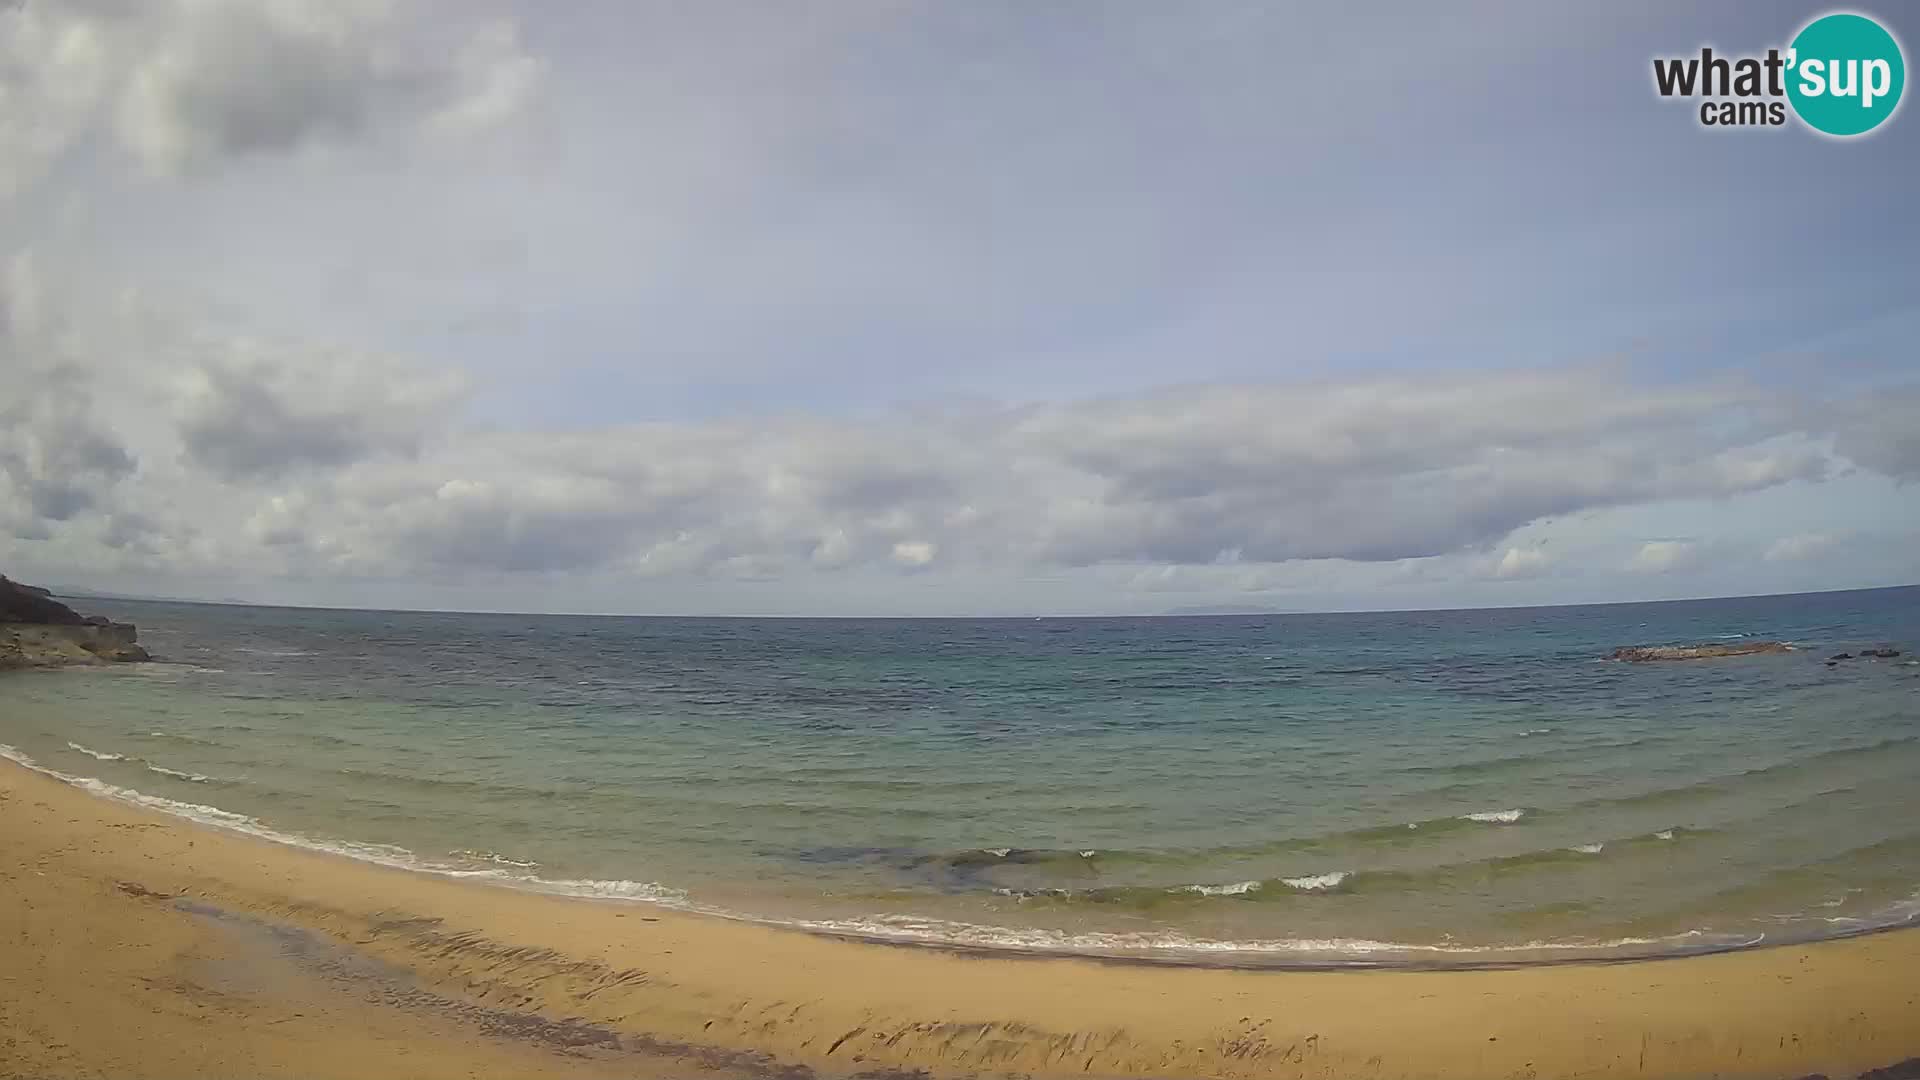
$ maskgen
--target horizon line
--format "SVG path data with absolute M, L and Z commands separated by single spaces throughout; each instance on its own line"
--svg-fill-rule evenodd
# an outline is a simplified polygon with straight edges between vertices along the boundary
M 290 610 L 390 614 L 443 614 L 553 618 L 643 619 L 694 619 L 764 621 L 838 620 L 843 621 L 1021 621 L 1208 618 L 1259 618 L 1346 615 L 1443 613 L 1638 606 L 1876 592 L 1920 588 L 1920 581 L 1892 585 L 1743 594 L 1694 596 L 1661 599 L 1530 604 L 1435 607 L 1326 609 L 1316 610 L 1149 612 L 1111 614 L 865 615 L 679 614 L 492 610 L 449 608 L 393 608 L 264 603 L 113 595 L 74 595 L 50 589 L 60 599 Z

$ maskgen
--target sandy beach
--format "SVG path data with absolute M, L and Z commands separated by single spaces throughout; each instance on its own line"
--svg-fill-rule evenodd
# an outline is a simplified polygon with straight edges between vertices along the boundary
M 634 905 L 551 897 L 395 870 L 211 829 L 95 796 L 7 762 L 0 772 L 0 1076 L 604 1076 L 930 1074 L 1261 1077 L 1888 1077 L 1920 1074 L 1920 931 L 1903 930 L 1820 944 L 1654 962 L 1466 972 L 1257 972 L 966 954 L 829 939 Z

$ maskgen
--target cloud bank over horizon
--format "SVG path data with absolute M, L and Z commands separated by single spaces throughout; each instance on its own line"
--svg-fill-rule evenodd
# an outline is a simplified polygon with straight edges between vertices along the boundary
M 1561 224 L 1570 292 L 1530 297 L 1546 254 L 1496 250 L 1420 281 L 1398 279 L 1452 241 L 1440 222 L 1372 236 L 1377 254 L 1343 269 L 1277 185 L 1215 222 L 1202 202 L 1178 206 L 1193 227 L 1244 236 L 1297 225 L 1289 248 L 1207 254 L 1164 232 L 1114 233 L 1096 203 L 1048 200 L 1046 188 L 1087 170 L 1119 183 L 1125 218 L 1162 205 L 1160 166 L 1113 157 L 1139 129 L 1110 117 L 1066 160 L 1030 141 L 1006 145 L 1001 161 L 1032 190 L 991 199 L 934 171 L 947 143 L 902 141 L 889 158 L 835 159 L 835 141 L 894 121 L 831 80 L 874 78 L 911 100 L 927 90 L 910 72 L 859 73 L 858 44 L 960 34 L 1001 86 L 1040 76 L 1011 9 L 961 28 L 933 9 L 823 22 L 803 48 L 697 108 L 664 46 L 658 71 L 599 65 L 582 26 L 728 48 L 779 15 L 742 4 L 709 21 L 649 6 L 633 24 L 611 10 L 543 23 L 538 10 L 364 1 L 331 7 L 215 0 L 132 6 L 27 2 L 0 15 L 0 130 L 0 563 L 17 576 L 151 593 L 321 604 L 736 614 L 979 614 L 1546 603 L 1897 584 L 1920 580 L 1920 388 L 1911 355 L 1912 306 L 1858 310 L 1859 290 L 1806 293 L 1810 322 L 1773 331 L 1796 355 L 1731 340 L 1776 309 L 1764 282 L 1720 281 L 1681 317 L 1651 296 L 1603 301 L 1632 279 L 1591 277 L 1578 220 Z M 1127 70 L 1145 41 L 1177 83 L 1227 41 L 1128 7 L 1080 59 L 1082 75 Z M 648 161 L 624 195 L 604 189 L 613 150 L 638 137 L 602 114 L 614 84 L 653 122 Z M 738 221 L 798 202 L 838 231 L 764 219 L 749 254 L 711 277 Z M 1684 236 L 1655 190 L 1624 235 Z M 1221 144 L 1211 169 L 1280 165 L 1285 152 Z M 1511 313 L 1488 317 L 1458 290 L 1514 284 Z M 914 141 L 961 120 L 921 101 Z M 1071 233 L 1019 245 L 1027 218 Z M 1890 132 L 1876 152 L 1911 158 L 1911 134 Z M 1338 281 L 1344 337 L 1321 323 Z M 1549 321 L 1565 336 L 1554 356 L 1534 355 Z M 1914 282 L 1911 266 L 1878 283 L 1891 297 Z M 778 159 L 738 138 L 779 135 Z M 1370 240 L 1357 223 L 1339 235 L 1347 250 Z

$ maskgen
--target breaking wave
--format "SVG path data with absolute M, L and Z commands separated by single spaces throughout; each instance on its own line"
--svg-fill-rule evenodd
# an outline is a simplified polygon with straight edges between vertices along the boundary
M 68 748 L 85 755 L 101 761 L 118 761 L 125 760 L 125 755 L 98 751 L 69 740 L 66 744 Z
M 138 764 L 157 774 L 193 783 L 210 783 L 217 779 L 204 774 L 178 770 L 155 763 L 147 759 L 116 753 L 99 751 L 69 740 L 66 746 L 79 753 L 103 762 L 112 762 L 123 761 Z
M 1729 934 L 1694 929 L 1665 936 L 1625 936 L 1603 940 L 1534 940 L 1513 945 L 1417 944 L 1357 938 L 1274 938 L 1270 940 L 1212 940 L 1165 929 L 1148 932 L 1083 932 L 985 924 L 910 915 L 876 915 L 846 919 L 798 919 L 743 913 L 699 903 L 673 886 L 623 878 L 543 878 L 527 871 L 537 864 L 474 848 L 451 852 L 467 866 L 423 859 L 405 847 L 308 838 L 214 805 L 169 799 L 45 767 L 18 749 L 0 743 L 0 756 L 91 794 L 255 838 L 408 871 L 475 880 L 545 894 L 654 905 L 717 917 L 874 942 L 1108 957 L 1165 963 L 1227 963 L 1257 967 L 1497 967 L 1573 959 L 1619 959 L 1723 951 L 1767 943 L 1767 934 Z M 1141 890 L 995 890 L 1005 896 L 1071 899 L 1157 892 L 1163 897 L 1188 896 L 1200 901 L 1233 901 L 1275 894 L 1322 894 L 1347 890 L 1372 878 L 1385 882 L 1422 875 L 1333 871 L 1283 878 Z M 1864 919 L 1822 919 L 1833 930 L 1817 936 L 1848 936 L 1920 919 L 1920 896 Z M 1546 851 L 1491 861 L 1487 865 L 1521 865 L 1556 856 Z M 992 859 L 1015 859 L 1020 848 L 978 849 Z M 470 863 L 490 863 L 486 869 L 470 869 Z M 1093 857 L 1089 848 L 1074 857 Z

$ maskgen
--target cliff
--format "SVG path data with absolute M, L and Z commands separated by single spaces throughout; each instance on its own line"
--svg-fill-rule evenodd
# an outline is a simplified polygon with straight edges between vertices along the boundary
M 75 665 L 148 660 L 150 656 L 137 642 L 137 631 L 133 625 L 113 622 L 101 616 L 83 616 L 53 598 L 48 590 L 11 581 L 0 575 L 0 669 Z

